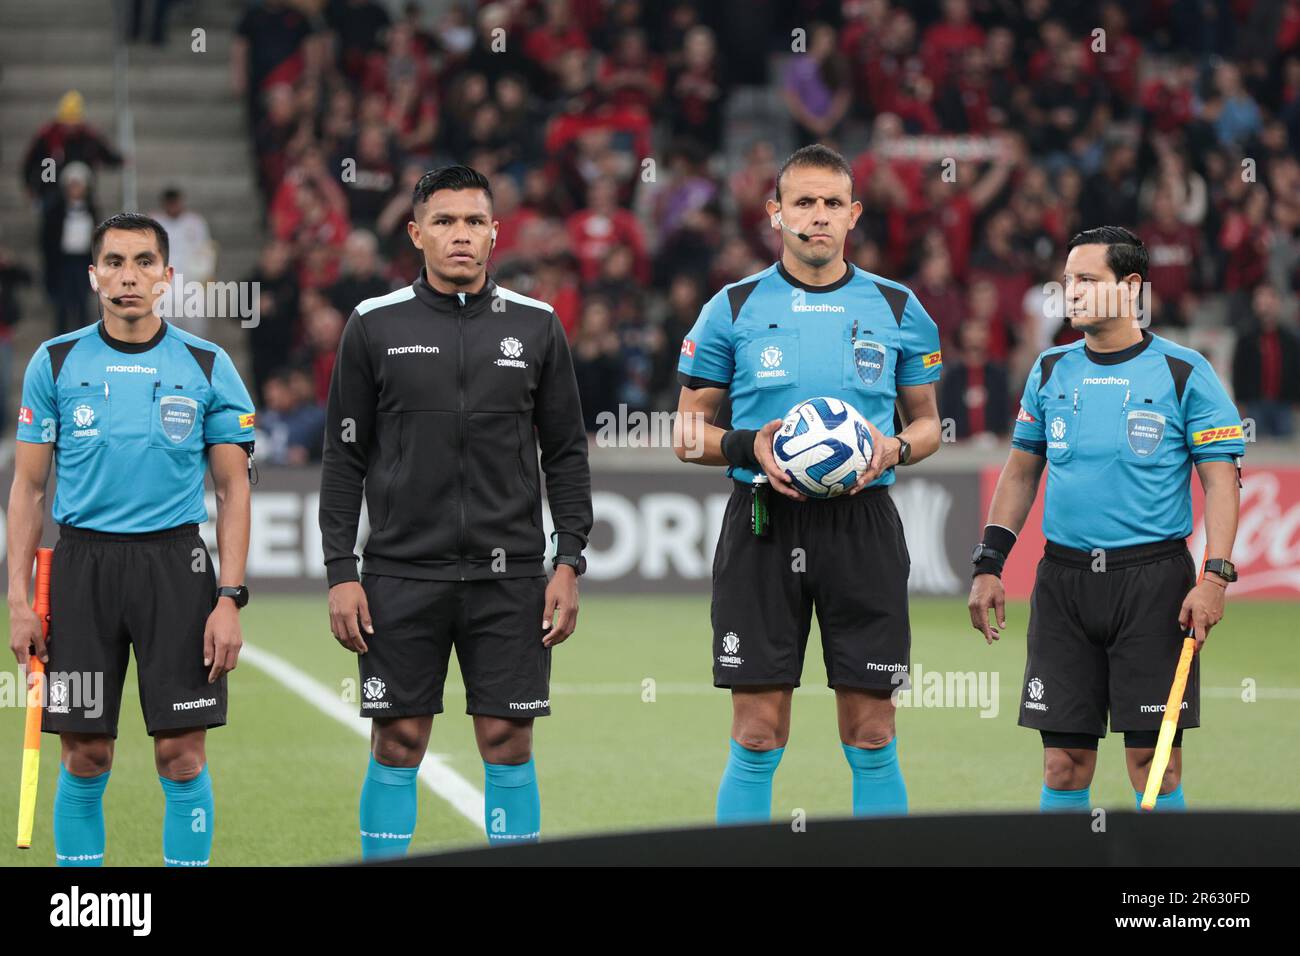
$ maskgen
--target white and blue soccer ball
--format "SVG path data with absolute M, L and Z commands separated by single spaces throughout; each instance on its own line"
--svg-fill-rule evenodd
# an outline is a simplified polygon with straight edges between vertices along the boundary
M 865 418 L 852 406 L 836 398 L 818 397 L 801 402 L 788 412 L 774 437 L 773 452 L 777 466 L 788 476 L 797 490 L 812 498 L 835 497 L 848 491 L 868 469 L 872 452 L 870 436 Z

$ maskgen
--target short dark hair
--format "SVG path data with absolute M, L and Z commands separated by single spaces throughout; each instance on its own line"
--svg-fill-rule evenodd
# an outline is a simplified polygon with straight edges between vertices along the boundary
M 493 201 L 492 192 L 488 179 L 481 173 L 468 165 L 455 164 L 441 167 L 425 172 L 414 187 L 412 199 L 413 209 L 417 209 L 428 200 L 433 193 L 440 190 L 454 190 L 479 189 L 485 193 L 491 206 Z
M 850 193 L 853 186 L 853 171 L 847 160 L 837 151 L 821 144 L 811 144 L 797 150 L 788 157 L 779 169 L 776 179 L 776 198 L 779 203 L 781 196 L 780 183 L 787 170 L 793 167 L 808 167 L 829 169 L 841 172 L 850 180 Z
M 1097 244 L 1106 245 L 1106 263 L 1117 279 L 1136 272 L 1145 283 L 1148 275 L 1149 253 L 1142 240 L 1129 229 L 1118 226 L 1101 226 L 1078 233 L 1068 242 L 1067 251 L 1081 245 Z
M 138 213 L 120 213 L 110 217 L 99 224 L 92 234 L 92 261 L 97 263 L 103 243 L 103 237 L 109 230 L 120 230 L 138 232 L 153 231 L 163 260 L 163 264 L 167 265 L 169 261 L 169 241 L 167 232 L 161 224 L 152 218 Z

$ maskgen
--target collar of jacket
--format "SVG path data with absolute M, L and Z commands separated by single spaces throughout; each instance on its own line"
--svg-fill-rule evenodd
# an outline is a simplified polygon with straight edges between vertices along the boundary
M 425 267 L 422 267 L 419 276 L 413 284 L 413 288 L 417 297 L 424 303 L 435 310 L 452 313 L 463 312 L 476 312 L 489 305 L 495 293 L 496 284 L 488 275 L 482 289 L 475 293 L 464 293 L 464 302 L 461 301 L 461 293 L 443 293 L 433 288 L 427 280 Z

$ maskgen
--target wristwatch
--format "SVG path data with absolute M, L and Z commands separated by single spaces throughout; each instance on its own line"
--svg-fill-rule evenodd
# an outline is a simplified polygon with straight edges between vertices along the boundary
M 989 558 L 996 561 L 1000 564 L 1005 563 L 1007 556 L 1001 552 L 989 547 L 980 541 L 974 548 L 971 557 L 971 564 L 978 564 L 984 558 Z
M 899 450 L 898 465 L 909 465 L 911 459 L 912 449 L 910 443 L 899 436 L 895 436 L 900 445 Z
M 1203 570 L 1218 576 L 1228 583 L 1236 582 L 1238 578 L 1237 572 L 1233 563 L 1228 559 L 1210 559 L 1205 562 Z
M 217 599 L 224 597 L 228 597 L 234 600 L 236 607 L 241 609 L 246 606 L 249 600 L 249 591 L 246 585 L 240 585 L 238 586 L 222 586 L 217 589 Z
M 557 568 L 561 565 L 567 565 L 574 569 L 575 575 L 580 576 L 584 574 L 587 568 L 587 561 L 584 555 L 561 555 L 557 554 L 553 559 L 553 569 Z

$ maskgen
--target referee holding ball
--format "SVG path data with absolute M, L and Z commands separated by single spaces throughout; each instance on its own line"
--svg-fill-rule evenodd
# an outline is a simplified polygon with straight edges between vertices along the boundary
M 90 281 L 102 308 L 102 321 L 42 343 L 29 363 L 25 376 L 8 513 L 10 645 L 21 666 L 34 654 L 47 664 L 48 694 L 42 729 L 61 735 L 62 765 L 54 805 L 53 827 L 58 865 L 101 866 L 106 843 L 102 798 L 110 773 L 129 652 L 134 649 L 142 708 L 166 802 L 161 850 L 167 866 L 207 866 L 213 838 L 213 794 L 205 753 L 205 729 L 226 724 L 226 673 L 235 667 L 242 642 L 238 611 L 249 599 L 242 581 L 248 546 L 250 519 L 249 461 L 254 439 L 254 407 L 230 359 L 220 348 L 164 322 L 152 308 L 173 277 L 166 232 L 158 222 L 138 214 L 118 214 L 93 230 Z M 28 600 L 32 563 L 40 539 L 47 481 L 53 462 L 57 474 L 52 516 L 61 527 L 51 570 L 50 638 L 47 646 Z M 203 473 L 210 467 L 216 494 L 220 589 L 198 526 L 207 520 Z
M 912 464 L 937 451 L 941 436 L 934 385 L 942 370 L 937 327 L 910 289 L 856 268 L 844 259 L 844 245 L 863 208 L 852 199 L 852 171 L 840 154 L 817 144 L 795 152 L 782 167 L 767 212 L 784 245 L 781 260 L 761 272 L 725 287 L 707 303 L 681 348 L 678 457 L 697 464 L 726 466 L 735 486 L 725 512 L 714 559 L 712 608 L 714 685 L 731 689 L 733 708 L 730 754 L 717 797 L 717 821 L 725 824 L 769 819 L 773 779 L 788 739 L 793 691 L 799 684 L 813 610 L 817 611 L 829 686 L 835 690 L 840 739 L 851 770 L 854 815 L 905 814 L 908 798 L 896 751 L 893 690 L 905 687 L 911 649 L 907 589 L 910 561 L 899 515 L 888 493 L 896 465 Z M 869 468 L 849 493 L 835 499 L 806 501 L 774 462 L 771 443 L 784 415 L 800 401 L 819 396 L 839 398 L 866 418 L 873 448 Z M 725 398 L 731 400 L 731 431 L 712 424 Z M 893 435 L 896 405 L 907 427 Z
M 1078 234 L 1070 242 L 1064 278 L 1064 308 L 1084 340 L 1043 352 L 1030 373 L 1017 417 L 1010 456 L 996 487 L 983 540 L 976 548 L 969 604 L 972 625 L 992 643 L 1006 623 L 1000 571 L 1032 506 L 1043 469 L 1048 472 L 1043 518 L 1046 545 L 1032 593 L 1019 725 L 1039 731 L 1045 751 L 1041 810 L 1088 811 L 1099 740 L 1109 728 L 1124 735 L 1128 773 L 1140 803 L 1185 632 L 1192 628 L 1198 651 L 1224 614 L 1225 590 L 1237 577 L 1230 559 L 1240 506 L 1238 460 L 1244 453 L 1242 424 L 1228 395 L 1203 355 L 1148 332 L 1137 319 L 1149 253 L 1138 236 L 1121 227 L 1101 227 Z M 1180 811 L 1185 806 L 1181 783 L 1181 729 L 1199 727 L 1199 659 L 1194 657 L 1170 759 L 1155 809 Z M 1206 558 L 1200 578 L 1184 539 L 1192 532 L 1191 467 L 1195 466 L 1205 493 Z
M 577 577 L 586 569 L 582 552 L 593 522 L 586 436 L 573 366 L 562 326 L 550 305 L 500 287 L 485 272 L 497 230 L 487 178 L 465 165 L 426 172 L 414 189 L 410 238 L 425 262 L 413 284 L 357 305 L 344 331 L 330 389 L 320 502 L 332 634 L 359 658 L 362 716 L 373 718 L 371 756 L 359 803 L 362 857 L 401 855 L 408 846 L 416 821 L 416 777 L 443 694 L 451 650 L 455 647 L 485 773 L 485 828 L 490 844 L 535 841 L 540 830 L 540 799 L 532 753 L 532 719 L 549 714 L 550 650 L 574 632 L 578 608 Z M 537 445 L 556 537 L 555 574 L 547 585 Z M 371 526 L 360 577 L 354 552 L 363 493 Z

